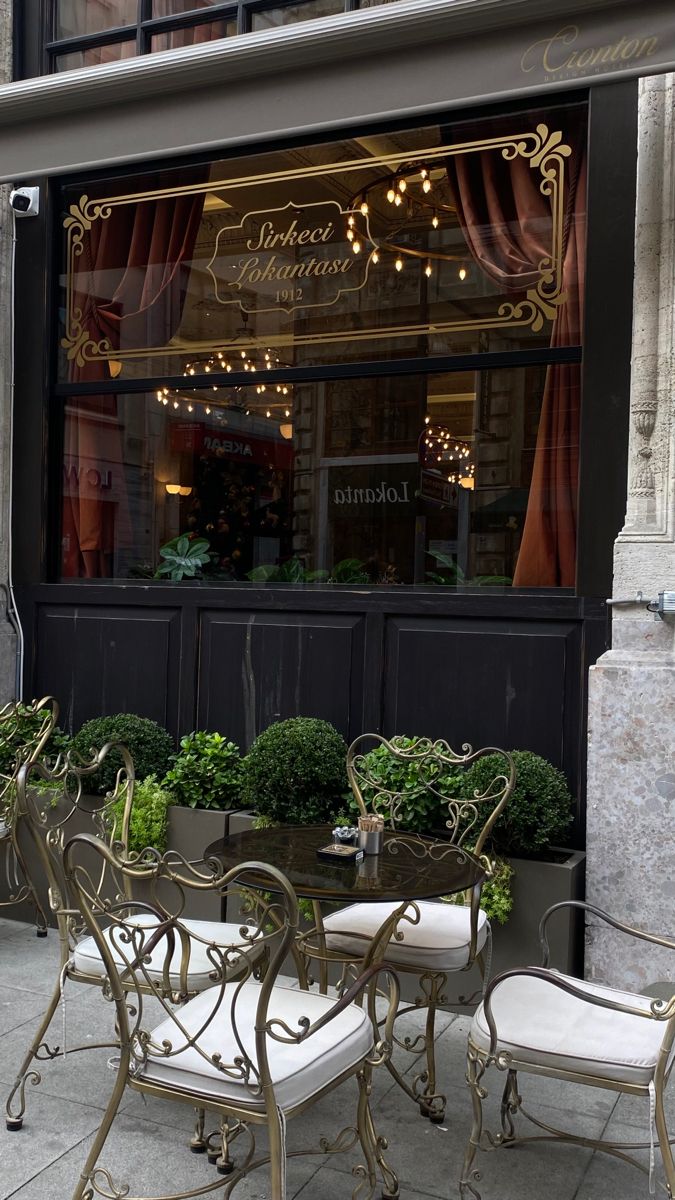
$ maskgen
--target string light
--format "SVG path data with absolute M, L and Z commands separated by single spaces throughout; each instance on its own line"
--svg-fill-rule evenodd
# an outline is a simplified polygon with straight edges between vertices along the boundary
M 358 240 L 354 240 L 352 245 L 352 249 L 355 254 L 359 254 L 361 250 L 361 244 Z
M 371 255 L 371 259 L 374 264 L 377 264 L 379 261 L 379 254 L 377 250 L 373 250 L 373 251 Z
M 431 190 L 432 186 L 430 178 L 424 178 L 422 186 L 424 194 L 428 194 Z
M 394 202 L 396 193 L 395 192 L 393 186 L 390 185 L 386 195 L 387 200 L 390 204 Z
M 428 260 L 425 267 L 425 275 L 429 278 L 432 274 L 432 268 L 431 264 Z
M 395 268 L 399 273 L 403 268 L 403 261 L 399 256 L 395 261 Z
M 432 225 L 434 229 L 437 229 L 439 225 L 439 219 L 436 213 L 434 212 L 432 219 Z
M 462 266 L 458 272 L 459 278 L 462 282 L 466 279 L 467 273 L 466 267 Z

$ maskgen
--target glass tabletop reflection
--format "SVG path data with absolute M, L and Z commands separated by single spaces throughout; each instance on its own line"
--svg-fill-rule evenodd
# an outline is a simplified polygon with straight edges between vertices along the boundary
M 359 863 L 344 864 L 317 858 L 317 850 L 332 844 L 332 827 L 328 825 L 286 826 L 245 831 L 217 841 L 207 847 L 204 857 L 217 859 L 228 870 L 244 862 L 255 861 L 275 866 L 288 878 L 299 897 L 320 900 L 353 900 L 370 901 L 431 898 L 463 891 L 484 879 L 484 869 L 469 853 L 442 840 L 404 832 L 385 831 L 383 849 L 380 854 L 367 856 Z M 239 882 L 247 886 L 273 890 L 269 876 L 256 876 L 255 868 L 251 868 L 239 875 Z

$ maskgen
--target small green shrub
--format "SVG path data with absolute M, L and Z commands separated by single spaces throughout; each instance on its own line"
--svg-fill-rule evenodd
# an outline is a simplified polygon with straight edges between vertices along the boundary
M 366 808 L 371 808 L 381 792 L 395 793 L 401 799 L 397 806 L 396 827 L 403 830 L 425 833 L 444 825 L 448 815 L 446 798 L 457 796 L 460 785 L 460 773 L 435 762 L 405 761 L 395 758 L 385 746 L 380 744 L 365 754 L 358 774 L 367 776 L 372 784 L 359 781 Z M 397 734 L 389 740 L 396 749 L 406 750 L 414 746 L 417 739 Z M 391 813 L 386 809 L 385 797 L 381 797 L 376 803 L 377 810 L 388 820 Z M 353 795 L 348 802 L 350 814 L 356 818 L 359 814 L 359 806 Z M 428 784 L 441 793 L 440 797 L 429 790 Z
M 295 717 L 274 724 L 257 737 L 244 761 L 243 800 L 266 818 L 288 824 L 309 824 L 330 822 L 344 804 L 344 794 L 347 788 L 346 765 L 347 746 L 341 735 L 330 723 L 314 718 Z
M 572 819 L 572 799 L 564 774 L 546 760 L 529 751 L 512 751 L 516 772 L 515 788 L 491 834 L 491 844 L 497 854 L 506 855 L 536 856 L 551 846 L 564 840 Z M 496 775 L 504 772 L 504 760 L 498 755 L 487 755 L 471 765 L 462 779 L 462 796 L 470 800 L 475 789 L 484 792 Z
M 96 752 L 107 742 L 118 741 L 126 746 L 133 759 L 136 777 L 142 780 L 153 774 L 161 779 L 167 771 L 173 747 L 173 741 L 169 733 L 154 721 L 132 714 L 118 714 L 91 720 L 85 723 L 72 740 L 72 747 L 84 762 L 91 760 Z M 107 757 L 100 770 L 90 777 L 91 790 L 102 795 L 114 788 L 117 772 L 124 763 L 119 752 L 113 751 Z
M 174 802 L 187 807 L 206 809 L 229 809 L 241 803 L 242 763 L 239 747 L 218 734 L 198 731 L 181 738 L 179 753 L 172 756 L 170 769 L 162 783 L 173 793 Z
M 168 806 L 174 801 L 171 793 L 161 786 L 155 774 L 148 776 L 135 784 L 132 808 L 130 817 L 128 849 L 134 853 L 140 853 L 147 847 L 153 847 L 160 853 L 165 852 L 167 840 Z M 120 837 L 124 808 L 124 796 L 120 796 L 113 807 L 116 825 L 116 836 Z

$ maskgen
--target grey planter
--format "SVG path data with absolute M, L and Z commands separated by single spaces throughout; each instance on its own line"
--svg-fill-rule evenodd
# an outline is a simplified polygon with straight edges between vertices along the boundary
M 168 807 L 167 849 L 178 852 L 189 861 L 198 861 L 202 859 L 207 845 L 227 835 L 231 815 L 228 811 L 197 809 L 173 805 Z M 221 899 L 216 892 L 200 892 L 186 891 L 185 917 L 217 921 L 221 920 Z
M 584 895 L 586 854 L 580 851 L 554 849 L 555 861 L 546 861 L 515 858 L 509 860 L 514 871 L 512 879 L 513 910 L 505 926 L 493 925 L 493 959 L 492 974 L 515 967 L 541 965 L 541 951 L 538 932 L 539 921 L 546 909 L 564 900 L 582 900 Z M 550 961 L 552 966 L 568 974 L 583 976 L 583 915 L 577 910 L 565 910 L 551 918 L 548 927 L 548 936 L 551 954 Z

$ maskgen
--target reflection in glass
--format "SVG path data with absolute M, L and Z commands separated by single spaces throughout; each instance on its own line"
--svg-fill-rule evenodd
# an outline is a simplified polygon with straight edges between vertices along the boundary
M 251 30 L 257 31 L 316 18 L 330 16 L 344 11 L 344 0 L 305 0 L 307 2 L 272 8 L 251 14 Z
M 55 69 L 60 72 L 101 65 L 134 57 L 136 53 L 136 43 L 135 39 L 85 49 L 55 56 L 54 61 Z
M 513 586 L 574 585 L 579 366 L 533 367 L 488 372 L 288 384 L 264 384 L 265 365 L 262 353 L 250 385 L 197 390 L 158 388 L 154 395 L 74 398 L 66 404 L 63 475 L 62 577 L 153 577 L 161 560 L 161 550 L 183 534 L 205 540 L 209 559 L 200 576 L 214 582 L 325 583 L 360 585 Z M 540 576 L 546 564 L 555 572 L 551 581 Z
M 221 3 L 221 0 L 152 0 L 152 16 L 155 18 L 181 14 L 188 12 L 211 7 L 217 3 Z
M 56 0 L 54 26 L 54 35 L 56 39 L 61 39 L 99 33 L 114 28 L 135 24 L 138 12 L 137 0 Z
M 151 52 L 156 52 L 200 44 L 235 35 L 237 31 L 237 25 L 236 20 L 218 20 L 154 35 L 151 39 Z

